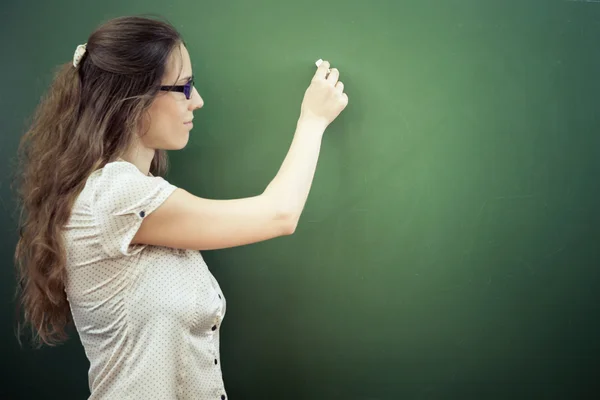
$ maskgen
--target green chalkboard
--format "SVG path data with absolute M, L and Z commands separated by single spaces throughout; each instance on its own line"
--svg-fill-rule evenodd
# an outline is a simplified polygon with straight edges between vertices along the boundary
M 586 399 L 599 392 L 600 316 L 600 112 L 597 104 L 600 92 L 600 4 L 592 1 L 533 0 L 483 1 L 468 0 L 328 1 L 235 0 L 219 2 L 104 2 L 91 5 L 61 1 L 46 4 L 23 2 L 6 7 L 1 26 L 3 91 L 0 96 L 3 143 L 0 149 L 2 171 L 8 171 L 27 118 L 50 81 L 55 64 L 69 61 L 75 49 L 99 23 L 114 16 L 147 13 L 163 14 L 181 31 L 188 45 L 204 108 L 198 111 L 188 148 L 171 154 L 170 181 L 199 196 L 235 199 L 260 193 L 274 176 L 290 144 L 302 97 L 320 57 L 338 67 L 351 102 L 326 133 L 312 190 L 295 235 L 257 244 L 203 254 L 229 300 L 222 332 L 222 370 L 231 399 Z M 0 179 L 2 242 L 2 355 L 2 390 L 9 399 L 48 397 L 81 399 L 87 395 L 87 362 L 76 335 L 63 347 L 38 351 L 18 347 L 13 331 L 13 253 L 16 235 L 7 173 Z

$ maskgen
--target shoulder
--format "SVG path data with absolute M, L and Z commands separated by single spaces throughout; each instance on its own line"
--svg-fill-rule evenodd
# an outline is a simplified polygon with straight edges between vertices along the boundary
M 144 202 L 157 197 L 165 197 L 177 188 L 162 177 L 143 174 L 135 165 L 125 161 L 115 161 L 107 164 L 102 168 L 96 171 L 90 176 L 90 180 L 92 192 L 91 202 L 97 208 L 104 210 L 118 208 L 128 205 L 133 205 L 140 202 Z
M 110 256 L 117 256 L 137 254 L 144 246 L 131 247 L 131 242 L 143 221 L 171 196 L 177 188 L 161 177 L 157 177 L 145 175 L 133 164 L 123 161 L 110 162 L 91 174 L 86 185 L 86 203 L 89 207 L 95 232 L 99 235 L 104 251 Z
M 112 181 L 119 181 L 129 179 L 142 179 L 152 176 L 145 175 L 132 163 L 124 161 L 114 161 L 106 164 L 104 167 L 97 170 L 93 173 L 91 177 L 95 177 L 99 181 L 105 180 Z M 158 177 L 156 178 L 163 179 Z
M 134 164 L 126 161 L 115 161 L 106 164 L 103 168 L 96 170 L 90 177 L 96 185 L 123 186 L 123 185 L 140 183 L 155 184 L 167 182 L 163 177 L 143 174 Z

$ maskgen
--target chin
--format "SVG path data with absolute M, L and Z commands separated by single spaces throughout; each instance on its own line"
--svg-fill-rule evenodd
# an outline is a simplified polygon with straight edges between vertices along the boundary
M 176 142 L 171 143 L 168 150 L 180 150 L 186 147 L 189 141 L 189 134 L 188 132 L 185 136 Z

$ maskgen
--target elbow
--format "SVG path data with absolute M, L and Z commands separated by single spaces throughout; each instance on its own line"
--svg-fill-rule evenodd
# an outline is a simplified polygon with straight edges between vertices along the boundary
M 285 222 L 283 234 L 288 236 L 294 234 L 298 224 L 299 218 L 296 216 L 291 216 L 286 219 L 286 224 Z
M 290 212 L 283 213 L 279 213 L 278 218 L 280 225 L 280 234 L 283 236 L 288 236 L 294 234 L 298 224 L 299 217 L 296 213 Z
M 269 202 L 274 212 L 272 215 L 273 220 L 278 227 L 279 235 L 282 236 L 286 236 L 294 234 L 296 230 L 300 217 L 300 213 L 297 208 L 289 202 L 269 196 Z
M 280 235 L 285 236 L 294 234 L 297 227 L 299 221 L 299 217 L 298 213 L 291 210 L 280 210 L 277 214 L 276 219 L 280 227 Z

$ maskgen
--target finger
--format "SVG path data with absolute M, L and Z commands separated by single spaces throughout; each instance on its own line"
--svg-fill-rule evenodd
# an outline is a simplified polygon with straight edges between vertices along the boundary
M 338 81 L 339 75 L 339 70 L 336 68 L 331 68 L 331 71 L 327 77 L 327 81 L 335 86 L 335 85 Z
M 316 72 L 315 73 L 315 78 L 325 79 L 329 70 L 331 64 L 327 61 L 322 61 L 319 65 Z
M 342 102 L 344 106 L 344 109 L 348 104 L 349 100 L 347 95 L 346 93 L 342 93 Z
M 335 87 L 339 93 L 343 93 L 344 87 L 344 83 L 343 85 L 342 81 L 338 81 L 335 86 Z

